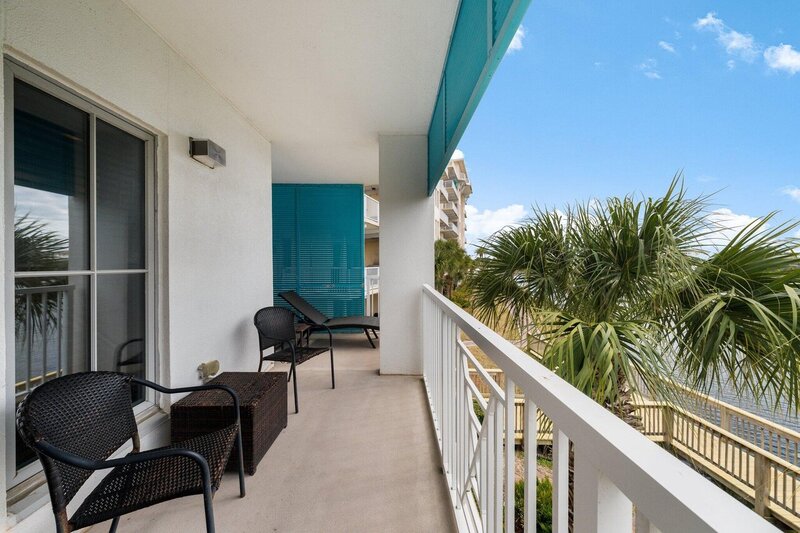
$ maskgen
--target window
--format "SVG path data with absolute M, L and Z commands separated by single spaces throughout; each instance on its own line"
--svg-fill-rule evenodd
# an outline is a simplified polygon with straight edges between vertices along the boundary
M 120 371 L 143 377 L 152 377 L 154 357 L 154 136 L 14 63 L 7 60 L 7 109 L 14 109 L 6 119 L 7 149 L 13 156 L 13 172 L 7 172 L 6 191 L 14 190 L 6 205 L 8 242 L 13 242 L 13 258 L 5 258 L 13 267 L 14 300 L 7 302 L 8 353 L 14 353 L 9 385 L 18 403 L 38 384 L 62 375 L 89 370 Z M 10 438 L 9 448 L 9 485 L 19 482 L 39 469 L 33 453 L 16 438 Z M 133 402 L 143 406 L 152 400 L 145 390 L 133 390 Z M 9 436 L 17 436 L 12 427 Z

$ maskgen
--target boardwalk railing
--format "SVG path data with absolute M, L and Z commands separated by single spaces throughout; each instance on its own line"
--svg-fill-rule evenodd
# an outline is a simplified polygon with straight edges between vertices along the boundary
M 516 467 L 517 412 L 509 407 L 511 398 L 520 397 L 524 402 L 522 447 L 526 450 L 536 450 L 538 434 L 536 415 L 539 411 L 553 423 L 553 530 L 559 533 L 568 532 L 568 487 L 570 456 L 574 457 L 574 503 L 572 511 L 575 531 L 660 531 L 702 532 L 775 531 L 774 527 L 720 489 L 514 346 L 430 287 L 423 286 L 423 335 L 424 379 L 443 466 L 459 531 L 514 532 L 514 486 Z M 536 512 L 536 453 L 525 453 L 523 458 L 525 487 L 524 505 L 525 531 L 534 531 Z M 504 372 L 505 385 L 501 388 L 463 344 L 462 333 L 479 348 Z M 472 366 L 489 386 L 488 398 L 477 388 L 468 371 Z M 484 412 L 482 420 L 475 413 L 476 402 Z
M 771 513 L 793 528 L 800 530 L 800 469 L 797 465 L 800 434 L 763 418 L 683 386 L 685 404 L 682 410 L 661 402 L 639 401 L 636 406 L 642 421 L 642 433 L 655 442 L 661 442 L 692 462 L 697 467 L 752 503 L 756 512 L 762 516 Z M 504 381 L 502 370 L 494 368 L 479 371 L 470 368 L 470 377 L 478 390 L 487 396 L 489 388 L 485 380 L 490 379 L 502 388 Z M 524 431 L 524 398 L 517 397 L 515 402 L 516 442 L 521 444 Z M 550 444 L 552 434 L 541 430 L 548 425 L 540 422 L 538 444 Z
M 690 461 L 697 467 L 752 503 L 756 512 L 764 517 L 769 512 L 796 530 L 800 530 L 800 468 L 765 449 L 710 422 L 702 416 L 683 409 L 657 402 L 643 402 L 636 406 L 642 419 L 644 433 L 654 440 L 661 442 Z

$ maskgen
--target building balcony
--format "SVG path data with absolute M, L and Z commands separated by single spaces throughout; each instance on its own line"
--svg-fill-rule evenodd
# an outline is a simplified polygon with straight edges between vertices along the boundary
M 444 181 L 444 187 L 446 198 L 450 201 L 455 202 L 459 201 L 460 197 L 460 193 L 459 188 L 458 181 L 453 179 L 449 179 Z
M 457 203 L 453 201 L 447 201 L 442 206 L 442 210 L 450 217 L 455 218 L 459 218 L 459 211 Z
M 367 227 L 371 226 L 377 228 L 380 224 L 380 205 L 379 201 L 367 195 L 364 195 L 364 222 Z
M 457 223 L 453 222 L 449 222 L 447 223 L 440 223 L 440 231 L 442 238 L 449 239 L 459 239 L 459 233 Z

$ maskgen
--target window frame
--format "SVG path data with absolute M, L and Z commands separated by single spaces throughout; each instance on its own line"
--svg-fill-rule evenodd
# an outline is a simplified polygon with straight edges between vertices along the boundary
M 9 57 L 4 55 L 4 76 L 5 180 L 4 184 L 5 234 L 5 305 L 6 395 L 6 406 L 15 406 L 15 369 L 16 365 L 14 323 L 15 279 L 60 276 L 86 276 L 89 289 L 89 322 L 90 369 L 97 369 L 97 279 L 103 275 L 144 274 L 146 310 L 145 323 L 145 378 L 157 381 L 159 359 L 158 352 L 158 324 L 156 313 L 158 308 L 157 237 L 157 161 L 158 135 L 127 120 L 58 82 Z M 88 114 L 89 120 L 89 166 L 88 170 L 89 190 L 89 269 L 83 270 L 48 272 L 16 272 L 15 265 L 13 228 L 15 215 L 14 180 L 14 82 L 18 79 Z M 145 269 L 97 269 L 96 124 L 99 119 L 143 141 L 145 145 Z M 41 471 L 41 464 L 37 461 L 16 470 L 16 417 L 11 413 L 6 414 L 6 477 L 7 489 L 13 489 Z M 145 400 L 134 407 L 136 417 L 145 416 L 157 405 L 158 395 L 147 388 Z

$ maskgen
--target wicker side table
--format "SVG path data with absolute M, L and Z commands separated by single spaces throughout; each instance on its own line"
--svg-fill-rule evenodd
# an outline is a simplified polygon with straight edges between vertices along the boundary
M 245 471 L 251 475 L 255 473 L 258 464 L 278 435 L 287 424 L 287 374 L 283 372 L 224 372 L 210 382 L 230 386 L 239 394 Z M 232 423 L 234 417 L 232 400 L 225 392 L 216 390 L 195 392 L 185 397 L 171 406 L 171 440 L 175 443 L 223 428 Z M 238 458 L 236 453 L 232 453 L 227 466 L 227 470 L 238 469 Z

